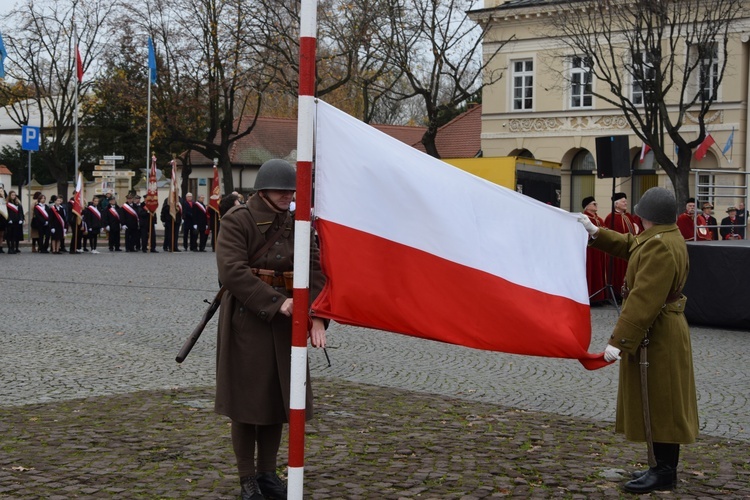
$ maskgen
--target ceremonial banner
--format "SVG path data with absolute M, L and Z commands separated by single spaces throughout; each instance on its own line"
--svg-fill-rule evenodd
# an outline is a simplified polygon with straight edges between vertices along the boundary
M 173 221 L 176 219 L 177 213 L 179 209 L 179 182 L 177 174 L 176 165 L 176 160 L 173 159 L 171 162 L 172 171 L 171 172 L 170 192 L 169 199 L 169 211 Z
M 212 209 L 218 214 L 220 211 L 219 205 L 221 197 L 220 190 L 219 177 L 217 165 L 213 165 L 213 177 L 211 193 L 209 197 L 209 201 L 208 206 Z
M 601 354 L 588 353 L 591 327 L 585 267 L 587 234 L 574 215 L 457 169 L 384 134 L 319 100 L 316 111 L 315 211 L 322 249 L 321 256 L 328 282 L 312 307 L 316 315 L 343 323 L 385 330 L 474 348 L 520 354 L 577 359 L 589 370 L 606 366 Z
M 82 174 L 83 173 L 79 172 L 76 188 L 73 197 L 73 202 L 72 211 L 80 218 L 83 210 L 82 199 Z
M 145 199 L 145 205 L 148 210 L 153 213 L 157 211 L 159 202 L 158 201 L 158 193 L 156 171 L 156 158 L 155 154 L 152 158 L 151 167 L 149 173 L 147 187 L 147 193 Z

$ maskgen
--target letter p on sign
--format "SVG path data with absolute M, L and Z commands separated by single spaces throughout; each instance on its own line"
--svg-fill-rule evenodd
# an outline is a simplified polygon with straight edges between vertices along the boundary
M 22 126 L 22 149 L 29 151 L 38 151 L 40 142 L 40 127 Z

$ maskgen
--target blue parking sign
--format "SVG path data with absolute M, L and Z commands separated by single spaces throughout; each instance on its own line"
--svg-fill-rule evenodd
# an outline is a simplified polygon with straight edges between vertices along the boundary
M 31 126 L 22 126 L 22 150 L 33 151 L 38 151 L 40 143 L 40 128 Z

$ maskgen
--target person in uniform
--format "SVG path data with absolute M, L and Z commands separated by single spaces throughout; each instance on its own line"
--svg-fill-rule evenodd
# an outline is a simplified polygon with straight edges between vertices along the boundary
M 193 226 L 195 237 L 197 241 L 196 246 L 196 251 L 205 252 L 207 240 L 208 216 L 207 208 L 204 203 L 205 199 L 204 195 L 200 194 L 197 199 L 193 204 Z
M 170 208 L 171 208 L 169 198 L 165 198 L 160 214 L 160 219 L 165 229 L 163 245 L 163 250 L 173 252 L 182 252 L 179 248 L 179 234 L 182 217 L 182 204 L 178 201 L 176 204 L 175 216 L 173 221 Z
M 139 224 L 141 241 L 140 246 L 142 253 L 158 253 L 156 246 L 156 226 L 157 218 L 155 214 L 152 214 L 146 205 L 146 200 L 140 204 L 139 211 Z
M 683 237 L 687 241 L 693 241 L 696 239 L 695 234 L 694 222 L 696 204 L 695 203 L 695 198 L 691 197 L 686 200 L 685 211 L 678 216 L 676 223 Z
M 717 221 L 712 214 L 714 207 L 710 202 L 704 202 L 702 205 L 702 211 L 696 218 L 696 223 L 698 227 L 698 239 L 707 241 L 718 240 L 718 225 Z
M 48 207 L 50 216 L 50 253 L 55 254 L 62 254 L 62 243 L 64 240 L 66 224 L 65 219 L 65 214 L 62 207 L 63 198 L 57 195 L 52 195 L 50 199 L 51 206 Z
M 606 262 L 606 256 L 603 252 L 592 247 L 588 247 L 586 254 L 586 270 L 589 298 L 591 304 L 595 305 L 605 301 L 610 297 L 607 297 Z M 593 195 L 582 199 L 583 214 L 587 216 L 596 227 L 604 227 L 604 221 L 597 215 L 598 205 Z
M 264 163 L 258 172 L 255 183 L 256 194 L 251 197 L 246 205 L 233 206 L 222 218 L 222 227 L 218 237 L 216 254 L 219 280 L 225 288 L 218 327 L 215 411 L 230 418 L 232 442 L 240 478 L 242 500 L 286 499 L 286 488 L 276 473 L 276 461 L 284 423 L 289 422 L 292 294 L 282 273 L 293 270 L 294 248 L 294 221 L 288 209 L 294 193 L 296 180 L 294 168 L 285 160 L 273 159 Z M 318 249 L 311 237 L 310 260 L 310 294 L 313 301 L 326 282 L 320 266 Z M 313 347 L 325 347 L 325 325 L 322 319 L 313 317 L 309 334 Z M 306 388 L 306 418 L 312 418 L 312 391 L 308 372 Z
M 687 279 L 689 264 L 686 242 L 675 224 L 677 205 L 674 195 L 665 188 L 655 187 L 646 191 L 636 207 L 636 212 L 642 220 L 645 231 L 638 235 L 622 234 L 597 227 L 586 216 L 578 218 L 590 235 L 589 245 L 629 261 L 622 310 L 604 353 L 605 361 L 615 361 L 621 358 L 616 413 L 616 431 L 624 434 L 629 441 L 648 442 L 655 458 L 648 470 L 633 472 L 633 478 L 622 487 L 630 493 L 646 493 L 658 490 L 670 490 L 676 487 L 680 444 L 693 443 L 698 435 L 698 413 L 689 328 L 684 313 L 686 297 L 681 293 Z
M 182 212 L 183 236 L 183 246 L 184 250 L 195 250 L 192 243 L 194 238 L 193 235 L 193 212 L 192 208 L 193 202 L 193 195 L 189 191 L 185 196 L 184 202 L 183 200 L 181 214 Z
M 731 205 L 725 212 L 729 215 L 722 219 L 720 229 L 722 240 L 731 240 L 742 239 L 740 232 L 741 227 L 740 222 L 737 217 L 737 208 Z
M 615 211 L 607 215 L 605 219 L 605 226 L 619 233 L 637 235 L 640 231 L 639 221 L 632 215 L 627 212 L 628 206 L 627 195 L 623 192 L 619 192 L 614 194 L 613 198 Z M 622 297 L 621 290 L 627 268 L 627 261 L 620 258 L 609 257 L 614 260 L 611 268 L 608 262 L 608 269 L 612 268 L 612 284 L 615 296 L 619 301 Z
M 125 252 L 136 252 L 136 247 L 140 247 L 139 213 L 139 207 L 134 201 L 134 195 L 129 193 L 126 197 L 126 203 L 122 205 L 122 227 L 125 231 Z
M 31 204 L 29 210 L 29 237 L 31 241 L 32 247 L 32 253 L 36 253 L 40 250 L 38 248 L 40 245 L 40 238 L 39 231 L 34 215 L 35 211 L 34 210 L 42 193 L 39 191 L 35 191 L 32 196 Z
M 90 248 L 90 253 L 95 254 L 99 253 L 97 249 L 98 239 L 102 226 L 102 215 L 99 209 L 100 196 L 96 195 L 83 212 L 82 216 L 88 232 L 87 237 Z
M 50 213 L 46 204 L 47 200 L 45 194 L 40 194 L 36 201 L 31 215 L 32 219 L 32 226 L 36 227 L 38 238 L 38 253 L 49 253 L 48 251 L 50 239 Z
M 121 209 L 116 202 L 116 198 L 113 196 L 108 199 L 109 206 L 102 212 L 103 218 L 103 224 L 109 236 L 108 241 L 109 251 L 121 251 L 120 247 L 121 243 L 121 234 L 122 214 Z
M 6 206 L 8 214 L 7 225 L 5 233 L 5 238 L 8 245 L 8 254 L 13 254 L 20 253 L 19 247 L 19 243 L 23 238 L 23 226 L 25 218 L 23 208 L 15 191 L 9 191 L 6 201 Z
M 4 253 L 3 246 L 5 236 L 5 232 L 7 228 L 8 222 L 8 217 L 6 201 L 7 195 L 4 189 L 4 184 L 0 182 L 0 254 Z

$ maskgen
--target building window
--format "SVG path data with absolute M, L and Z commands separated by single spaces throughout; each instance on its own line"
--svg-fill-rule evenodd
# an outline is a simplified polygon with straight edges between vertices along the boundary
M 710 174 L 698 174 L 698 185 L 696 190 L 697 194 L 696 198 L 701 206 L 703 202 L 711 202 L 715 198 L 714 185 L 715 182 L 714 175 Z
M 572 58 L 571 67 L 571 99 L 570 104 L 571 108 L 587 108 L 592 106 L 592 94 L 591 59 L 587 57 L 576 56 Z
M 716 100 L 719 80 L 719 60 L 717 43 L 705 45 L 697 48 L 698 53 L 697 55 L 700 60 L 699 84 L 702 94 L 702 101 Z
M 653 88 L 656 77 L 656 73 L 653 62 L 656 58 L 650 53 L 639 53 L 633 54 L 633 62 L 631 67 L 632 83 L 632 101 L 634 105 L 642 106 L 650 95 L 653 94 Z
M 571 189 L 570 212 L 578 212 L 582 211 L 581 204 L 583 198 L 594 195 L 596 178 L 594 172 L 596 165 L 593 155 L 587 150 L 582 150 L 576 154 L 571 163 Z
M 531 110 L 533 106 L 533 60 L 530 59 L 526 60 L 513 61 L 513 110 Z

